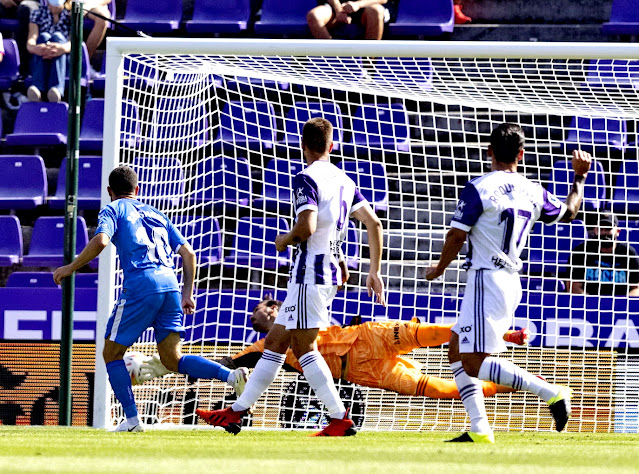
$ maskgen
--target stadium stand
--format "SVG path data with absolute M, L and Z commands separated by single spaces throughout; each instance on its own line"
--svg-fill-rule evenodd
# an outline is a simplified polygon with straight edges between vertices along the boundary
M 398 5 L 397 20 L 389 25 L 390 33 L 394 36 L 438 36 L 444 33 L 452 33 L 454 26 L 454 13 L 452 0 L 435 0 L 428 3 L 427 9 L 421 0 L 401 0 Z
M 385 168 L 383 163 L 360 160 L 345 160 L 337 163 L 337 166 L 342 169 L 355 183 L 364 197 L 368 200 L 376 211 L 386 211 L 388 207 L 388 180 Z
M 216 157 L 212 160 L 204 160 L 197 164 L 197 178 L 193 184 L 193 189 L 190 195 L 191 203 L 196 204 L 212 205 L 216 211 L 237 206 L 247 206 L 252 195 L 252 183 L 249 163 L 246 158 Z
M 17 115 L 13 133 L 6 135 L 7 146 L 21 146 L 33 148 L 58 145 L 66 145 L 67 141 L 68 104 L 63 102 L 57 103 L 26 102 L 22 104 L 19 109 Z
M 264 171 L 262 197 L 254 200 L 253 205 L 255 208 L 285 214 L 289 214 L 291 209 L 292 195 L 291 182 L 292 184 L 292 178 L 304 168 L 302 160 L 292 160 L 281 158 L 273 158 L 268 163 Z
M 150 33 L 169 33 L 179 29 L 182 16 L 182 2 L 170 0 L 127 0 L 126 10 L 122 24 L 134 30 L 138 30 Z
M 290 148 L 299 150 L 301 142 L 302 130 L 303 126 L 309 119 L 317 117 L 322 117 L 328 120 L 333 126 L 333 151 L 339 151 L 344 140 L 343 120 L 341 111 L 337 103 L 325 101 L 318 102 L 310 101 L 297 102 L 289 109 L 284 120 L 284 135 L 281 142 L 286 148 L 285 152 Z
M 47 192 L 47 184 L 45 167 L 43 159 L 36 155 L 0 155 L 0 209 L 33 209 L 45 203 Z
M 63 265 L 64 245 L 64 217 L 50 216 L 41 216 L 36 219 L 33 230 L 28 254 L 23 256 L 23 267 L 51 267 Z M 77 222 L 76 245 L 76 253 L 78 253 L 85 247 L 88 242 L 88 234 L 85 219 L 81 216 L 77 216 Z
M 102 173 L 102 157 L 82 156 L 78 160 L 78 185 L 77 204 L 79 209 L 99 209 L 102 189 L 101 183 Z M 63 209 L 66 198 L 66 178 L 67 162 L 63 159 L 59 170 L 56 190 L 55 195 L 48 198 L 49 207 L 52 209 Z
M 317 6 L 316 0 L 298 0 L 294 2 L 290 2 L 287 0 L 263 0 L 261 18 L 255 22 L 254 28 L 255 32 L 258 37 L 262 35 L 271 36 L 307 36 L 309 33 L 306 17 L 308 11 Z
M 254 218 L 246 217 L 239 220 L 234 238 L 231 252 L 224 260 L 224 265 L 232 265 L 240 267 L 249 267 L 259 269 L 274 269 L 289 265 L 291 253 L 290 247 L 284 252 L 277 252 L 273 242 L 278 234 L 289 232 L 288 220 L 283 218 Z
M 595 211 L 607 208 L 606 195 L 606 189 L 605 176 L 603 166 L 600 161 L 593 161 L 585 182 L 583 207 L 585 211 Z M 574 176 L 570 161 L 564 160 L 560 160 L 553 163 L 549 188 L 548 190 L 563 200 L 569 194 Z
M 344 146 L 345 153 L 350 154 L 354 152 L 360 155 L 381 155 L 382 151 L 409 151 L 409 127 L 407 110 L 403 104 L 393 103 L 389 105 L 383 104 L 364 104 L 358 108 L 353 119 L 352 127 L 353 131 L 352 141 Z
M 20 59 L 18 46 L 15 40 L 11 39 L 3 39 L 4 55 L 2 61 L 0 64 L 0 90 L 9 90 L 18 79 L 20 64 Z
M 639 213 L 639 162 L 635 160 L 626 160 L 622 162 L 614 183 L 612 202 L 612 209 L 615 214 L 627 214 L 625 213 L 635 214 Z
M 223 256 L 223 239 L 218 218 L 208 216 L 187 216 L 181 215 L 173 220 L 173 223 L 190 243 L 195 251 L 198 265 L 205 266 L 209 266 L 221 263 Z
M 610 20 L 602 25 L 602 33 L 609 35 L 639 35 L 639 9 L 635 0 L 613 0 L 612 5 Z
M 524 266 L 530 273 L 535 274 L 561 273 L 561 267 L 566 265 L 570 251 L 583 242 L 587 237 L 587 230 L 583 221 L 575 220 L 570 223 L 558 223 L 552 226 L 543 225 L 541 222 L 537 222 L 530 233 L 529 242 L 530 249 L 527 262 L 524 262 Z
M 195 0 L 194 5 L 193 16 L 191 20 L 185 21 L 185 28 L 188 34 L 193 34 L 204 33 L 208 34 L 225 33 L 238 33 L 246 31 L 250 23 L 251 19 L 252 7 L 251 0 Z
M 0 267 L 10 267 L 21 263 L 23 252 L 23 241 L 19 219 L 15 216 L 11 215 L 9 216 L 0 216 Z
M 79 145 L 81 152 L 98 153 L 102 151 L 103 139 L 104 117 L 104 99 L 97 98 L 87 101 L 82 117 L 82 120 Z M 123 110 L 122 115 L 128 119 L 121 121 L 121 146 L 128 147 L 135 147 L 138 141 L 140 134 L 139 129 L 140 125 L 138 119 L 138 105 L 130 101 L 125 101 L 122 106 Z
M 220 120 L 220 138 L 224 150 L 237 148 L 262 149 L 272 149 L 276 138 L 276 132 L 275 111 L 271 103 L 264 101 L 232 101 L 223 107 Z
M 26 272 L 15 272 L 9 275 L 6 286 L 9 287 L 31 287 L 36 288 L 57 287 L 53 279 L 53 272 Z
M 614 149 L 623 151 L 627 145 L 628 134 L 626 120 L 603 118 L 574 117 L 571 121 L 566 139 L 566 151 L 570 153 L 577 148 L 597 154 L 608 154 L 608 149 Z

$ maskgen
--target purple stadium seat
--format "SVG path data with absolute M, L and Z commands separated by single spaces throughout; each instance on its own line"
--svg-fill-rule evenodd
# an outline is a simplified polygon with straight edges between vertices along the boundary
M 64 249 L 64 217 L 48 216 L 40 216 L 35 222 L 30 245 L 29 253 L 23 257 L 23 267 L 51 267 L 63 265 Z M 88 236 L 86 223 L 83 217 L 78 216 L 77 221 L 76 244 L 76 255 L 85 247 L 88 242 Z
M 85 109 L 82 118 L 80 137 L 79 142 L 80 150 L 84 152 L 101 152 L 103 144 L 104 114 L 104 99 L 92 99 L 86 103 Z M 120 146 L 127 147 L 135 147 L 139 136 L 140 123 L 138 119 L 138 105 L 131 101 L 122 101 L 122 115 L 120 135 L 122 140 Z
M 250 21 L 251 15 L 251 0 L 195 0 L 192 20 L 186 21 L 185 25 L 187 33 L 239 33 L 246 30 Z
M 265 101 L 233 101 L 225 105 L 221 113 L 220 124 L 220 137 L 223 145 L 255 149 L 271 149 L 276 138 L 276 129 L 275 113 L 273 105 Z
M 639 5 L 636 0 L 613 0 L 610 21 L 602 25 L 602 33 L 610 35 L 635 35 L 639 34 Z
M 614 184 L 612 202 L 613 200 L 612 208 L 614 213 L 619 214 L 623 214 L 628 213 L 635 214 L 639 213 L 639 162 L 635 160 L 624 160 L 621 164 L 620 168 L 616 176 L 616 180 Z
M 100 209 L 102 185 L 101 187 L 102 170 L 101 167 L 102 161 L 102 157 L 79 156 L 78 173 L 78 196 L 77 203 L 79 209 Z M 53 209 L 61 209 L 64 207 L 66 198 L 66 176 L 67 160 L 63 158 L 60 168 L 58 176 L 56 192 L 54 196 L 49 198 L 49 207 Z
M 254 200 L 253 205 L 256 208 L 287 214 L 290 212 L 292 199 L 292 178 L 301 171 L 305 166 L 302 160 L 292 160 L 280 158 L 273 158 L 268 163 L 264 172 L 264 184 L 261 198 Z
M 396 22 L 389 24 L 389 31 L 394 36 L 437 36 L 447 32 L 448 33 L 452 32 L 454 27 L 454 19 L 453 0 L 431 0 L 425 5 L 423 1 L 417 0 L 399 0 Z
M 385 168 L 382 163 L 363 160 L 350 160 L 337 162 L 337 166 L 342 169 L 355 183 L 362 194 L 369 202 L 375 211 L 383 211 L 387 210 L 388 204 L 388 181 Z
M 285 124 L 285 132 L 282 144 L 289 148 L 300 151 L 302 130 L 304 124 L 311 118 L 322 117 L 328 120 L 333 126 L 333 150 L 338 152 L 343 142 L 343 136 L 344 134 L 342 116 L 341 110 L 337 104 L 333 102 L 323 101 L 325 102 L 297 102 L 289 110 L 284 120 Z
M 23 243 L 20 222 L 16 216 L 10 215 L 8 216 L 0 216 L 0 267 L 8 267 L 21 262 L 23 251 Z
M 0 90 L 9 90 L 18 79 L 20 63 L 20 58 L 17 44 L 15 40 L 11 39 L 3 39 L 3 44 L 5 53 L 2 62 L 0 62 Z
M 190 196 L 192 204 L 212 204 L 216 210 L 220 210 L 227 206 L 245 206 L 249 203 L 252 193 L 252 185 L 249 162 L 246 158 L 215 157 L 211 160 L 205 160 L 199 163 L 197 169 L 197 177 L 193 191 Z
M 528 260 L 526 264 L 530 272 L 535 274 L 544 273 L 556 273 L 559 267 L 563 266 L 567 263 L 571 250 L 580 244 L 586 239 L 587 235 L 585 224 L 579 220 L 575 220 L 570 223 L 558 223 L 554 225 L 544 225 L 540 222 L 535 224 L 530 234 L 529 241 L 529 253 Z
M 262 15 L 259 21 L 255 22 L 254 28 L 257 35 L 286 35 L 305 36 L 309 34 L 309 31 L 306 19 L 307 12 L 318 5 L 316 0 L 297 0 L 292 2 L 288 0 L 264 0 L 262 4 Z
M 394 103 L 390 105 L 367 103 L 358 108 L 352 121 L 353 135 L 352 141 L 344 147 L 347 154 L 352 154 L 353 148 L 358 154 L 371 155 L 380 155 L 382 150 L 397 151 L 408 151 L 410 147 L 409 140 L 408 114 L 404 104 Z
M 136 158 L 131 165 L 138 175 L 140 188 L 139 195 L 139 199 L 146 203 L 161 209 L 168 207 L 176 207 L 180 205 L 184 196 L 184 192 L 185 180 L 181 162 L 178 158 Z
M 6 287 L 27 287 L 40 288 L 51 287 L 56 288 L 59 286 L 53 281 L 53 272 L 26 272 L 18 271 L 10 274 L 7 280 Z
M 67 141 L 68 113 L 68 104 L 63 102 L 59 103 L 28 102 L 21 104 L 18 111 L 14 128 L 14 132 L 6 136 L 7 145 L 12 146 L 23 146 L 34 147 L 60 145 L 66 145 Z
M 521 283 L 523 291 L 530 291 L 553 292 L 563 293 L 566 289 L 565 284 L 562 280 L 560 280 L 553 278 L 521 278 Z
M 603 86 L 614 87 L 630 87 L 639 88 L 639 61 L 634 61 L 615 59 L 616 60 L 604 59 L 599 59 L 589 61 L 586 85 L 592 87 L 599 87 Z
M 98 284 L 98 273 L 75 273 L 75 288 L 97 288 Z
M 173 223 L 192 246 L 196 254 L 197 262 L 199 266 L 208 266 L 221 263 L 223 254 L 223 240 L 219 222 L 217 218 L 209 216 L 189 216 L 181 215 L 173 219 Z
M 579 148 L 583 150 L 592 152 L 593 150 L 599 154 L 608 153 L 610 149 L 622 150 L 627 147 L 627 128 L 625 120 L 610 118 L 573 117 L 569 126 L 568 133 L 566 140 L 566 150 L 569 154 L 575 149 Z
M 124 25 L 135 30 L 139 30 L 148 33 L 171 33 L 179 28 L 182 15 L 182 2 L 173 0 L 128 0 L 127 3 L 124 19 L 119 21 Z
M 262 269 L 274 269 L 290 264 L 290 247 L 284 252 L 277 252 L 273 242 L 277 235 L 289 231 L 288 221 L 283 218 L 253 218 L 245 217 L 239 221 L 231 253 L 224 261 L 224 263 L 242 267 L 248 267 Z
M 606 190 L 605 177 L 603 167 L 600 161 L 593 161 L 589 172 L 586 179 L 584 194 L 584 210 L 589 211 L 602 209 L 606 207 Z M 551 181 L 548 190 L 562 200 L 568 195 L 573 182 L 574 174 L 570 161 L 562 161 L 553 162 Z
M 20 155 L 2 155 L 0 159 L 0 209 L 33 209 L 45 203 L 47 191 L 46 173 L 44 163 L 40 156 Z

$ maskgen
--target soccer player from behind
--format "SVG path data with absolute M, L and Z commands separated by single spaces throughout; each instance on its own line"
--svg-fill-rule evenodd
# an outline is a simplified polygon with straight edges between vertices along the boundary
M 580 150 L 573 151 L 572 166 L 575 173 L 572 188 L 564 204 L 538 184 L 517 173 L 517 166 L 524 153 L 524 132 L 518 125 L 505 123 L 497 127 L 491 134 L 488 155 L 491 159 L 492 171 L 467 183 L 462 192 L 438 263 L 427 269 L 426 278 L 432 280 L 442 275 L 448 266 L 457 256 L 467 237 L 470 243 L 465 266 L 468 272 L 466 288 L 457 322 L 454 327 L 449 347 L 449 361 L 465 408 L 470 417 L 471 424 L 470 431 L 450 441 L 494 443 L 494 436 L 487 417 L 481 386 L 482 380 L 534 393 L 548 403 L 557 431 L 562 431 L 570 416 L 570 389 L 549 383 L 531 374 L 505 359 L 492 357 L 493 353 L 503 352 L 506 348 L 502 336 L 511 325 L 514 312 L 521 299 L 522 291 L 518 273 L 522 267 L 520 255 L 534 222 L 539 220 L 548 225 L 558 222 L 570 222 L 577 216 L 583 197 L 584 185 L 591 162 L 591 155 Z
M 460 399 L 459 392 L 454 381 L 424 374 L 421 370 L 421 364 L 415 360 L 402 356 L 418 348 L 441 346 L 450 340 L 452 324 L 422 324 L 415 318 L 411 322 L 401 321 L 380 321 L 344 326 L 330 326 L 319 331 L 317 342 L 318 349 L 329 366 L 333 379 L 340 379 L 367 387 L 393 391 L 403 395 L 426 397 L 437 399 Z M 259 333 L 267 333 L 272 327 L 281 308 L 282 302 L 274 300 L 268 295 L 254 309 L 250 319 L 254 330 Z M 222 358 L 217 361 L 231 369 L 242 367 L 253 368 L 260 359 L 265 346 L 263 338 L 232 356 Z M 139 380 L 144 382 L 169 373 L 155 354 L 151 359 L 141 365 Z M 529 334 L 526 329 L 506 332 L 504 340 L 520 345 L 526 344 Z M 482 382 L 484 396 L 492 396 L 498 393 L 515 392 L 512 388 L 500 386 L 490 382 Z M 302 373 L 302 367 L 289 348 L 286 353 L 284 370 Z M 205 419 L 210 419 L 210 411 L 198 409 L 197 413 Z
M 308 166 L 294 177 L 292 185 L 296 222 L 289 233 L 278 235 L 275 240 L 276 249 L 281 252 L 291 245 L 296 246 L 283 308 L 266 337 L 264 352 L 242 394 L 233 405 L 224 409 L 210 412 L 205 420 L 210 424 L 223 427 L 236 435 L 239 431 L 242 417 L 274 380 L 285 361 L 287 349 L 291 347 L 301 366 L 304 375 L 316 395 L 326 406 L 331 418 L 330 423 L 315 436 L 347 436 L 356 434 L 355 427 L 338 395 L 330 369 L 318 351 L 316 341 L 319 329 L 329 325 L 329 307 L 342 280 L 342 269 L 340 263 L 340 247 L 346 234 L 350 215 L 366 225 L 370 250 L 370 268 L 366 283 L 369 295 L 375 294 L 378 302 L 385 306 L 383 281 L 380 276 L 382 245 L 382 224 L 352 180 L 330 162 L 329 155 L 332 149 L 332 125 L 324 118 L 314 118 L 305 123 L 302 132 L 302 149 Z
M 107 246 L 110 240 L 116 246 L 124 275 L 123 292 L 107 324 L 103 354 L 109 379 L 115 395 L 122 405 L 126 420 L 117 427 L 115 431 L 141 432 L 145 430 L 139 417 L 132 390 L 131 381 L 123 360 L 124 353 L 148 327 L 153 327 L 161 360 L 167 368 L 192 377 L 218 379 L 230 384 L 240 393 L 246 383 L 247 369 L 234 371 L 200 356 L 182 355 L 179 346 L 184 330 L 182 323 L 183 313 L 192 314 L 196 308 L 193 294 L 196 266 L 195 253 L 185 239 L 166 216 L 158 210 L 137 200 L 139 189 L 137 175 L 129 166 L 119 166 L 110 173 L 108 191 L 112 202 L 100 211 L 95 235 L 73 262 L 55 270 L 53 277 L 57 284 L 98 256 Z M 184 281 L 181 296 L 173 266 L 175 251 L 183 261 Z

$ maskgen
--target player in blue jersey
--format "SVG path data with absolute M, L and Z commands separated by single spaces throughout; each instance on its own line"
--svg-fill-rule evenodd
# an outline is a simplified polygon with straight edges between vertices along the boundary
M 100 211 L 95 235 L 71 264 L 57 268 L 52 277 L 57 284 L 98 256 L 107 246 L 110 241 L 116 246 L 124 276 L 123 290 L 120 299 L 115 306 L 107 326 L 103 356 L 112 388 L 126 415 L 126 421 L 117 426 L 116 431 L 140 432 L 145 430 L 139 417 L 132 390 L 131 381 L 123 360 L 126 351 L 149 326 L 154 328 L 158 351 L 163 364 L 171 370 L 197 378 L 218 379 L 231 384 L 240 394 L 246 382 L 247 371 L 232 371 L 221 365 L 198 356 L 180 354 L 180 339 L 184 334 L 182 323 L 183 313 L 192 314 L 196 308 L 193 294 L 196 265 L 195 253 L 182 235 L 162 212 L 135 199 L 139 191 L 137 175 L 130 167 L 120 166 L 110 173 L 108 191 L 112 202 Z M 174 251 L 181 257 L 183 264 L 183 286 L 181 295 L 174 269 Z
M 449 360 L 464 406 L 470 417 L 471 430 L 452 440 L 458 442 L 494 442 L 494 436 L 486 414 L 481 386 L 483 380 L 534 393 L 547 402 L 554 419 L 557 431 L 562 431 L 570 416 L 570 389 L 549 383 L 522 369 L 507 360 L 490 356 L 506 350 L 502 336 L 511 326 L 514 312 L 521 299 L 522 291 L 518 273 L 522 267 L 520 255 L 533 225 L 537 219 L 545 224 L 573 221 L 581 205 L 586 176 L 590 168 L 591 155 L 578 149 L 573 154 L 572 165 L 575 175 L 571 190 L 564 204 L 539 185 L 517 173 L 517 164 L 523 159 L 524 135 L 521 127 L 513 124 L 502 124 L 492 132 L 487 153 L 492 162 L 492 171 L 467 183 L 462 192 L 448 232 L 439 262 L 427 270 L 426 279 L 432 280 L 442 275 L 447 267 L 457 256 L 468 237 L 469 247 L 465 266 L 468 270 L 466 287 L 458 320 L 454 328 L 449 347 Z
M 210 424 L 223 427 L 236 435 L 239 431 L 242 417 L 274 380 L 285 361 L 287 349 L 291 347 L 301 366 L 304 375 L 316 395 L 326 406 L 332 421 L 317 436 L 347 436 L 355 434 L 356 430 L 335 387 L 330 369 L 317 348 L 316 340 L 320 329 L 328 326 L 330 322 L 328 309 L 344 276 L 340 247 L 345 238 L 350 215 L 362 222 L 367 230 L 370 253 L 370 268 L 366 283 L 370 297 L 374 292 L 379 303 L 385 304 L 383 292 L 384 286 L 380 274 L 382 247 L 382 229 L 380 221 L 353 181 L 342 171 L 330 162 L 333 130 L 330 122 L 322 118 L 314 118 L 305 123 L 302 133 L 302 148 L 308 166 L 293 178 L 293 203 L 296 216 L 291 232 L 276 236 L 275 245 L 278 251 L 284 251 L 290 244 L 296 247 L 285 300 L 273 326 L 266 337 L 263 355 L 257 364 L 244 392 L 232 406 L 222 410 L 210 411 L 196 410 Z

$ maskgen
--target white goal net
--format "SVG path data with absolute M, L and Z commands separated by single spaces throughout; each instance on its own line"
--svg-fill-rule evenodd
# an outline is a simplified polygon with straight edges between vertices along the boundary
M 426 282 L 423 270 L 437 260 L 462 187 L 471 179 L 491 169 L 485 152 L 490 131 L 501 122 L 519 123 L 526 133 L 526 152 L 519 171 L 562 198 L 567 196 L 572 178 L 569 156 L 576 147 L 592 152 L 595 160 L 587 181 L 585 202 L 575 223 L 550 226 L 535 225 L 524 253 L 523 298 L 514 326 L 530 328 L 533 336 L 528 347 L 513 347 L 502 355 L 552 382 L 567 385 L 574 389 L 573 412 L 568 431 L 639 431 L 639 300 L 627 294 L 639 281 L 639 269 L 626 244 L 639 246 L 639 172 L 636 149 L 639 114 L 639 45 L 400 42 L 340 42 L 256 40 L 108 40 L 104 177 L 119 163 L 132 165 L 140 175 L 141 198 L 165 212 L 181 229 L 198 253 L 197 313 L 185 318 L 187 333 L 182 352 L 216 358 L 231 355 L 262 337 L 251 330 L 249 315 L 265 293 L 283 301 L 291 254 L 275 252 L 272 238 L 292 225 L 290 181 L 303 166 L 300 150 L 301 125 L 310 117 L 323 116 L 335 124 L 333 162 L 353 177 L 384 223 L 383 273 L 387 286 L 388 307 L 374 306 L 363 287 L 369 264 L 365 230 L 351 223 L 346 251 L 352 276 L 345 292 L 339 293 L 331 309 L 334 324 L 348 324 L 355 315 L 364 321 L 420 319 L 424 323 L 453 323 L 466 285 L 462 254 L 439 281 Z M 360 427 L 373 430 L 464 430 L 468 422 L 461 401 L 408 396 L 342 382 L 341 391 Z M 133 388 L 140 411 L 147 423 L 199 424 L 194 409 L 224 406 L 232 400 L 231 390 L 220 382 L 194 381 L 176 373 Z M 248 424 L 259 428 L 316 428 L 324 415 L 301 375 L 284 371 L 255 406 Z M 487 398 L 489 417 L 497 430 L 551 430 L 552 420 L 544 402 L 529 394 L 510 393 Z M 122 281 L 112 248 L 100 261 L 99 339 Z M 111 393 L 99 359 L 96 370 L 96 426 L 112 425 L 124 415 Z M 610 267 L 594 231 L 602 214 L 611 210 L 619 221 L 618 253 Z M 407 356 L 423 364 L 424 374 L 452 380 L 444 347 L 417 350 Z M 150 355 L 155 349 L 153 335 L 149 330 L 133 348 Z M 572 281 L 579 281 L 590 295 L 571 294 Z M 597 263 L 579 253 L 582 243 Z

